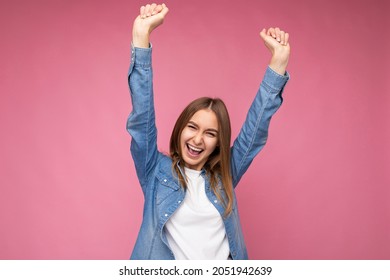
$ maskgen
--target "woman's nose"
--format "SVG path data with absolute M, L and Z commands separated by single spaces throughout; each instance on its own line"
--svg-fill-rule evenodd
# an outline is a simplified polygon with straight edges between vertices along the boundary
M 193 140 L 194 140 L 194 144 L 201 144 L 202 142 L 202 134 L 200 133 L 196 133 Z

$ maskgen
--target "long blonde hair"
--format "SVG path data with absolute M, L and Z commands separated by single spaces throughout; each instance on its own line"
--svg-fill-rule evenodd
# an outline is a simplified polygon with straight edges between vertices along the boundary
M 202 109 L 210 109 L 215 113 L 218 123 L 218 145 L 208 158 L 204 166 L 206 173 L 210 178 L 210 182 L 211 188 L 219 200 L 221 200 L 225 209 L 225 216 L 229 215 L 233 208 L 233 191 L 230 161 L 230 152 L 231 128 L 229 115 L 226 107 L 224 103 L 221 99 L 217 98 L 201 97 L 191 102 L 182 112 L 176 122 L 170 140 L 170 155 L 173 161 L 172 168 L 174 169 L 183 188 L 187 187 L 185 179 L 179 169 L 179 165 L 183 170 L 185 164 L 182 158 L 180 143 L 180 137 L 183 130 L 195 113 Z M 218 189 L 219 177 L 222 183 L 222 186 L 227 197 L 223 199 Z

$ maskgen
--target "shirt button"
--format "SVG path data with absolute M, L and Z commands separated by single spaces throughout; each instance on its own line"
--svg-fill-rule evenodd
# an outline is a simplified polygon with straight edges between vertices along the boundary
M 169 214 L 165 214 L 165 217 L 169 216 L 167 215 Z
M 178 203 L 181 203 L 181 200 L 179 200 Z
M 165 182 L 167 182 L 167 179 L 162 180 Z
M 214 199 L 214 203 L 217 203 L 219 201 L 215 200 Z

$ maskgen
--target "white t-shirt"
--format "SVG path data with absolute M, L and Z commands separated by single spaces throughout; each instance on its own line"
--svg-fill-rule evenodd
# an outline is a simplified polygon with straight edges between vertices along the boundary
M 166 237 L 176 259 L 188 259 L 192 260 L 197 259 L 212 259 L 219 260 L 217 259 L 227 260 L 229 255 L 229 246 L 222 218 L 217 210 L 208 199 L 205 192 L 205 183 L 204 178 L 200 175 L 201 171 L 185 168 L 185 173 L 187 177 L 187 192 L 184 200 L 179 207 L 167 222 L 165 228 Z

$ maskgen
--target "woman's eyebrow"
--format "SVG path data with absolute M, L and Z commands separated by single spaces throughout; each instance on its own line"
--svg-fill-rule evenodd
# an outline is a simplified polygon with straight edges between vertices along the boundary
M 213 128 L 207 128 L 206 131 L 212 131 L 216 133 L 218 133 L 218 130 Z M 193 125 L 197 127 L 199 127 L 199 125 L 193 121 L 191 120 L 187 123 Z

